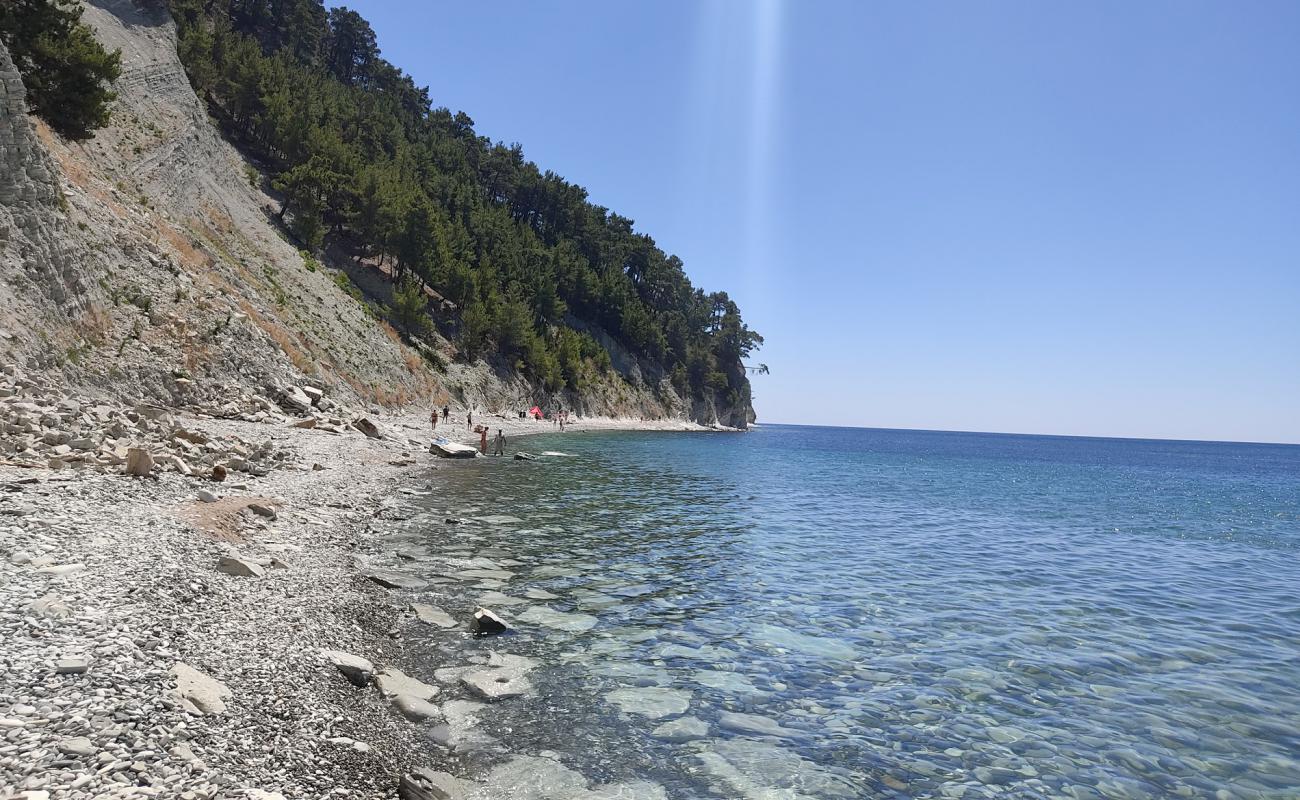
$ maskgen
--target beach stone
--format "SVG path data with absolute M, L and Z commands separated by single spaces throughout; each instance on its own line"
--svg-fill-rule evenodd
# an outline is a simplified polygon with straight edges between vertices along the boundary
M 457 778 L 446 772 L 440 772 L 427 768 L 419 768 L 402 776 L 399 782 L 398 795 L 401 800 L 462 800 L 474 784 Z
M 427 582 L 409 575 L 392 571 L 376 571 L 367 574 L 368 578 L 373 582 L 390 589 L 404 589 L 417 590 L 427 587 Z
M 77 737 L 61 741 L 58 746 L 60 752 L 68 755 L 80 757 L 88 757 L 95 754 L 98 749 L 90 739 L 85 737 Z
M 223 713 L 226 709 L 225 700 L 231 697 L 231 691 L 222 683 L 184 662 L 178 662 L 171 668 L 170 673 L 177 684 L 176 692 L 189 712 L 201 715 Z
M 435 606 L 427 604 L 413 604 L 412 609 L 419 621 L 443 628 L 454 628 L 458 624 L 451 616 L 441 609 Z
M 636 714 L 653 719 L 682 714 L 689 708 L 691 694 L 687 691 L 662 687 L 632 687 L 611 691 L 604 696 L 607 702 L 617 706 L 626 713 Z
M 350 682 L 359 687 L 363 687 L 369 684 L 373 677 L 375 671 L 373 663 L 362 657 L 336 650 L 323 649 L 320 654 L 338 669 Z
M 709 725 L 704 721 L 692 716 L 686 716 L 662 724 L 653 729 L 652 735 L 662 740 L 679 743 L 704 738 L 708 735 Z
M 57 595 L 48 595 L 31 602 L 26 607 L 28 612 L 37 616 L 53 619 L 71 617 L 71 609 Z
M 307 413 L 312 408 L 312 402 L 310 397 L 300 388 L 296 386 L 289 386 L 280 391 L 280 403 L 285 407 L 293 411 L 300 413 Z
M 65 658 L 57 661 L 55 667 L 56 674 L 80 674 L 84 673 L 89 669 L 90 663 L 89 659 L 81 658 Z
M 211 503 L 216 502 L 220 497 L 213 492 L 206 489 L 200 489 L 197 494 L 198 500 L 205 503 Z
M 474 613 L 472 627 L 475 632 L 481 634 L 498 634 L 509 630 L 509 625 L 498 616 L 488 609 L 479 607 Z
M 719 716 L 718 724 L 722 728 L 736 732 L 755 735 L 787 738 L 797 735 L 797 732 L 783 727 L 776 721 L 767 717 L 749 714 L 723 711 Z
M 219 465 L 214 465 L 211 471 L 211 479 L 216 482 L 224 482 L 228 474 L 228 470 L 225 466 L 218 464 Z
M 84 564 L 80 563 L 45 566 L 39 567 L 35 572 L 56 576 L 64 576 L 80 572 L 86 568 Z
M 154 460 L 148 450 L 143 448 L 129 448 L 127 455 L 127 461 L 125 469 L 126 473 L 132 475 L 141 477 L 149 475 L 154 466 Z
M 587 787 L 587 780 L 578 772 L 566 767 L 553 759 L 529 756 L 518 756 L 492 769 L 488 774 L 483 787 L 468 796 L 474 800 L 486 800 L 499 797 L 509 797 L 521 800 L 549 800 L 553 798 L 581 797 Z
M 439 693 L 439 688 L 425 683 L 404 673 L 396 668 L 389 668 L 379 672 L 375 680 L 381 693 L 388 697 L 392 697 L 405 695 L 424 700 L 430 700 Z
M 257 515 L 273 521 L 277 519 L 277 512 L 273 507 L 258 503 L 250 503 L 247 507 L 251 512 Z
M 360 417 L 352 422 L 351 426 L 368 437 L 378 439 L 383 438 L 377 426 L 369 419 L 364 417 Z
M 518 598 L 514 598 L 497 591 L 489 591 L 477 598 L 478 604 L 482 606 L 507 606 L 521 605 L 528 601 Z
M 532 690 L 531 683 L 520 670 L 507 667 L 472 671 L 460 677 L 461 682 L 474 693 L 485 700 L 493 701 L 521 696 Z
M 596 617 L 588 614 L 559 612 L 546 606 L 533 606 L 518 617 L 518 621 L 541 625 L 545 627 L 568 632 L 583 632 L 594 628 L 599 621 Z
M 228 575 L 243 577 L 264 577 L 265 571 L 263 567 L 250 561 L 234 556 L 222 556 L 217 565 L 217 571 Z
M 426 700 L 410 695 L 401 694 L 393 697 L 392 702 L 394 706 L 404 717 L 413 722 L 422 722 L 430 720 L 440 721 L 444 718 L 442 712 L 437 705 Z

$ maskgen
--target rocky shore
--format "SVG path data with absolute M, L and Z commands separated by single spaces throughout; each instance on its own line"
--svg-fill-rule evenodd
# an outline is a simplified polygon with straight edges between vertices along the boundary
M 394 492 L 436 489 L 438 463 L 426 450 L 433 435 L 423 414 L 391 415 L 336 407 L 313 387 L 289 387 L 210 408 L 127 407 L 77 398 L 8 366 L 0 380 L 0 642 L 0 798 L 250 798 L 397 797 L 424 798 L 517 796 L 503 787 L 532 783 L 531 797 L 658 797 L 658 787 L 596 787 L 547 759 L 510 759 L 478 785 L 438 772 L 437 725 L 465 724 L 454 696 L 498 699 L 520 690 L 535 664 L 485 646 L 481 665 L 451 665 L 443 677 L 402 673 L 405 626 L 434 625 L 470 634 L 475 606 L 441 609 L 411 605 L 378 540 Z M 550 423 L 486 416 L 482 422 L 511 436 L 554 430 Z M 570 428 L 684 428 L 681 423 L 583 419 Z M 462 409 L 437 433 L 474 440 Z

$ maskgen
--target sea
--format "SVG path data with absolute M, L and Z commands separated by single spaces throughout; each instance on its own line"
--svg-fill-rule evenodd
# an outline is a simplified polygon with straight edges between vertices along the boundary
M 410 599 L 437 605 L 462 620 L 480 603 L 512 623 L 511 633 L 487 638 L 430 626 L 416 629 L 407 645 L 424 674 L 509 653 L 535 660 L 529 694 L 488 704 L 457 701 L 451 722 L 430 729 L 455 773 L 482 774 L 513 753 L 550 758 L 600 784 L 641 783 L 670 798 L 1300 798 L 1300 446 L 764 425 L 748 433 L 574 432 L 513 439 L 509 448 L 535 457 L 439 462 L 426 483 L 399 496 L 390 533 L 394 547 L 407 547 L 405 566 L 434 582 Z

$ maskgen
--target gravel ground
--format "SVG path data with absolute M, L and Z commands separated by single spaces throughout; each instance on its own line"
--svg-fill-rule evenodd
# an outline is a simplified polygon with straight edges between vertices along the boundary
M 438 466 L 426 450 L 432 434 L 422 412 L 403 416 L 372 416 L 385 438 L 370 438 L 355 430 L 297 429 L 279 419 L 257 422 L 178 416 L 175 424 L 216 441 L 271 441 L 277 454 L 264 475 L 233 471 L 224 483 L 159 468 L 146 478 L 125 475 L 123 465 L 63 469 L 0 467 L 0 798 L 111 798 L 116 797 L 395 798 L 400 774 L 438 760 L 418 727 L 404 718 L 370 685 L 358 689 L 321 655 L 322 648 L 360 655 L 379 668 L 402 665 L 401 624 L 411 616 L 399 595 L 367 579 L 363 570 L 386 498 L 399 488 L 426 484 Z M 513 452 L 521 434 L 554 431 L 550 423 L 488 417 L 482 423 L 505 429 Z M 584 420 L 569 429 L 683 428 L 682 423 L 643 423 L 631 420 Z M 437 433 L 474 442 L 462 408 Z M 223 558 L 257 574 L 239 575 L 217 570 Z

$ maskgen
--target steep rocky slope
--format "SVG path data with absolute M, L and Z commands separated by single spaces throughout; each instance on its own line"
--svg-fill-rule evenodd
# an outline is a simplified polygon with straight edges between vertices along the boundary
M 655 365 L 639 363 L 609 342 L 618 371 L 580 396 L 546 397 L 503 364 L 458 362 L 453 344 L 437 338 L 431 359 L 412 349 L 357 292 L 343 270 L 306 258 L 280 234 L 272 218 L 279 204 L 263 191 L 265 180 L 221 135 L 190 86 L 176 54 L 175 27 L 161 3 L 126 0 L 92 0 L 83 18 L 107 47 L 123 52 L 111 124 L 86 143 L 68 143 L 25 112 L 21 80 L 0 46 L 0 141 L 4 172 L 0 183 L 0 359 L 58 375 L 76 388 L 125 400 L 147 399 L 175 405 L 211 406 L 288 385 L 312 382 L 349 403 L 399 406 L 411 403 L 450 403 L 509 413 L 541 401 L 605 415 L 676 417 L 743 425 L 749 409 L 722 409 L 681 399 Z

